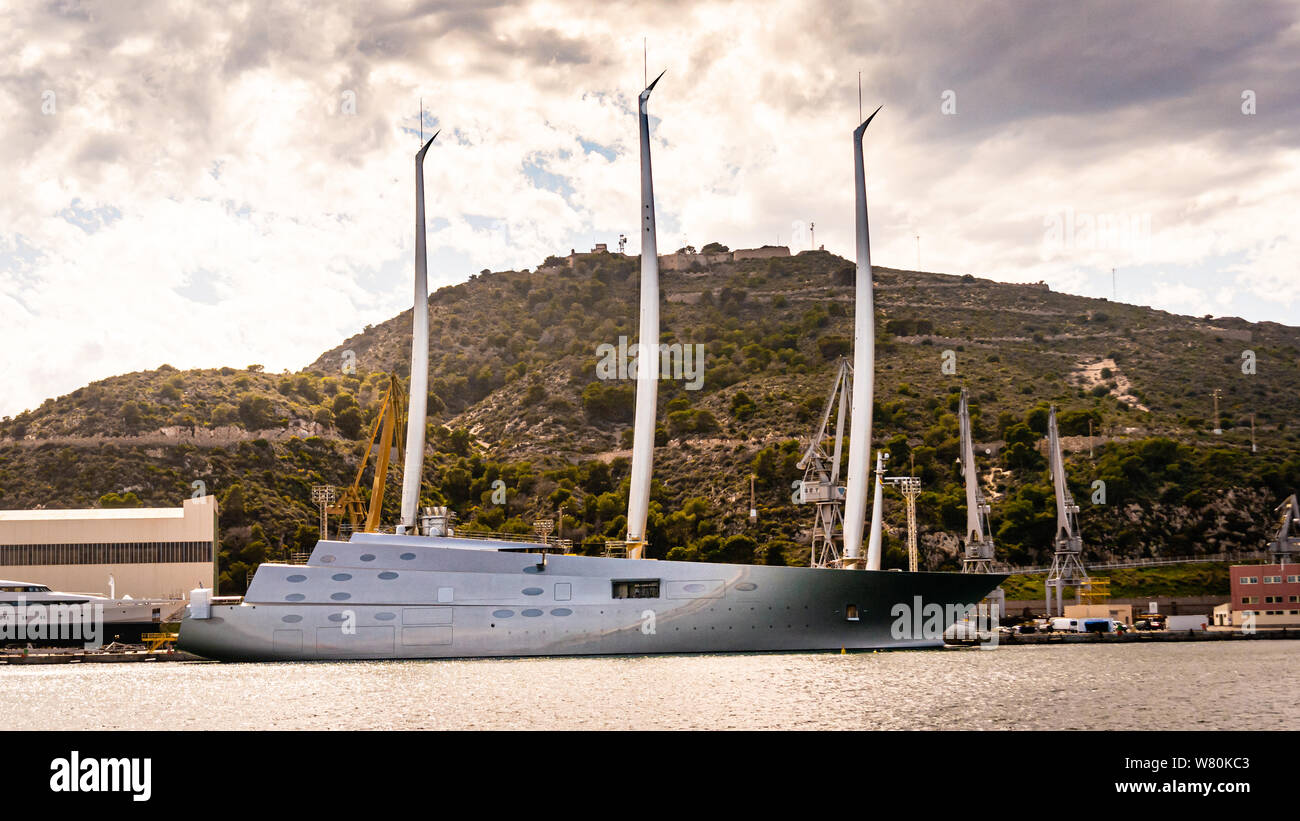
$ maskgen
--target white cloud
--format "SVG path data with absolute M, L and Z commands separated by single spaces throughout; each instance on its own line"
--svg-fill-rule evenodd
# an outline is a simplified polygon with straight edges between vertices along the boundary
M 1188 282 L 1167 275 L 1124 298 L 1186 313 L 1230 313 L 1297 324 L 1295 191 L 1300 189 L 1300 163 L 1286 136 L 1297 124 L 1294 9 L 1264 3 L 1246 20 L 1225 2 L 1183 11 L 1179 41 L 1152 50 L 1148 37 L 1168 25 L 1163 16 L 1118 1 L 1099 14 L 1033 7 L 935 15 L 898 4 L 772 2 L 760 12 L 729 2 L 655 5 L 560 2 L 406 4 L 393 0 L 354 11 L 348 5 L 105 8 L 89 16 L 30 6 L 7 12 L 0 43 L 0 170 L 7 182 L 0 209 L 0 375 L 6 387 L 0 413 L 13 413 L 97 378 L 168 362 L 179 367 L 262 363 L 272 370 L 300 367 L 351 333 L 408 307 L 417 99 L 444 130 L 426 162 L 430 248 L 439 260 L 469 260 L 464 270 L 430 270 L 434 284 L 459 280 L 480 268 L 531 267 L 549 255 L 627 234 L 632 252 L 638 246 L 635 99 L 642 79 L 641 36 L 647 37 L 651 72 L 669 69 L 651 101 L 661 251 L 718 240 L 735 247 L 790 239 L 795 222 L 815 221 L 817 244 L 852 254 L 851 133 L 858 113 L 856 73 L 863 70 L 864 101 L 887 104 L 866 137 L 874 258 L 878 264 L 911 267 L 920 233 L 923 268 L 1080 290 L 1108 268 L 1145 263 L 1167 271 L 1222 266 Z M 1077 215 L 1149 218 L 1150 236 L 1087 243 L 1080 236 L 1044 255 L 1044 219 L 1067 210 Z M 1243 86 L 1260 91 L 1259 115 L 1248 119 L 1237 111 Z M 534 166 L 559 179 L 567 197 L 529 178 Z M 941 115 L 939 94 L 957 91 L 958 115 Z M 1105 57 L 1075 51 L 1087 41 L 1108 43 Z M 1235 303 L 1248 295 L 1268 301 L 1253 314 Z M 55 93 L 56 113 L 41 113 L 46 91 Z M 344 91 L 356 105 L 355 117 L 341 110 Z

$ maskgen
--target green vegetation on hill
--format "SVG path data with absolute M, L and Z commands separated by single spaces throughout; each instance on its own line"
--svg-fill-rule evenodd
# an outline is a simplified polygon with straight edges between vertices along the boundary
M 1257 548 L 1265 540 L 1272 505 L 1300 487 L 1300 329 L 1269 323 L 1198 319 L 988 280 L 878 268 L 875 444 L 891 452 L 891 473 L 916 472 L 926 488 L 918 503 L 924 568 L 953 569 L 966 506 L 959 472 L 956 410 L 961 387 L 969 388 L 975 435 L 1000 559 L 1027 565 L 1046 561 L 1054 522 L 1054 500 L 1041 449 L 1049 404 L 1055 404 L 1064 437 L 1097 436 L 1089 459 L 1086 439 L 1066 439 L 1069 477 L 1090 559 L 1188 555 Z M 166 367 L 100 380 L 0 423 L 0 508 L 178 504 L 200 481 L 222 501 L 222 590 L 238 592 L 255 563 L 302 549 L 316 537 L 311 484 L 349 484 L 391 371 L 405 378 L 409 364 L 410 311 L 349 338 L 298 373 L 267 374 L 258 366 L 187 371 Z M 430 295 L 429 451 L 423 501 L 453 507 L 463 528 L 528 532 L 535 517 L 559 515 L 561 535 L 590 551 L 623 532 L 634 381 L 599 379 L 600 347 L 636 342 L 637 259 L 592 253 L 527 271 L 484 273 Z M 652 556 L 704 560 L 806 563 L 812 510 L 791 501 L 798 460 L 820 415 L 839 356 L 851 354 L 853 265 L 825 251 L 790 257 L 693 266 L 663 273 L 662 343 L 704 351 L 702 378 L 662 380 L 649 535 Z M 905 566 L 902 500 L 890 489 L 886 502 L 886 566 Z M 1210 391 L 1221 389 L 1224 436 L 1213 436 Z M 756 476 L 758 522 L 748 521 L 750 474 Z M 1255 413 L 1259 453 L 1249 453 L 1250 413 Z M 392 482 L 384 520 L 396 517 L 396 482 Z M 1242 373 L 1244 350 L 1256 356 L 1256 373 Z
M 1131 598 L 1145 596 L 1227 596 L 1231 590 L 1227 564 L 1206 562 L 1149 567 L 1091 571 L 1090 577 L 1110 580 L 1110 597 L 1115 598 Z M 1045 598 L 1045 576 L 1041 574 L 1029 575 L 1012 575 L 1002 586 L 1008 600 L 1037 600 Z

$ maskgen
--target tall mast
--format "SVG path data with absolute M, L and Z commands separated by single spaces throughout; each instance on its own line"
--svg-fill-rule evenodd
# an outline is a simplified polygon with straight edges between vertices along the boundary
M 856 197 L 856 244 L 857 256 L 854 349 L 854 381 L 852 395 L 849 460 L 846 487 L 846 501 L 844 525 L 844 555 L 846 562 L 855 565 L 860 564 L 868 480 L 868 463 L 871 446 L 872 407 L 874 387 L 874 310 L 862 141 L 865 131 L 878 109 L 853 131 Z
M 659 280 L 648 115 L 648 99 L 654 87 L 662 76 L 663 72 L 639 94 L 639 133 L 640 137 L 642 229 L 639 335 L 634 435 L 627 520 L 628 558 L 640 558 L 645 543 L 653 454 L 659 369 L 658 345 L 659 339 Z
M 436 131 L 415 156 L 416 213 L 415 272 L 412 330 L 412 342 L 408 410 L 408 425 L 402 491 L 401 520 L 396 530 L 400 533 L 414 533 L 416 529 L 425 445 L 428 384 L 428 326 L 429 322 L 423 169 L 423 161 L 427 151 L 437 135 Z

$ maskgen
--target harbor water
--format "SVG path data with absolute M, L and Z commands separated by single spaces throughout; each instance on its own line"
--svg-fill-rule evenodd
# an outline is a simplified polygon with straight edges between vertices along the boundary
M 133 730 L 206 729 L 241 730 L 296 729 L 1059 729 L 1102 730 L 1193 729 L 1300 729 L 1300 704 L 1293 695 L 1300 641 L 1285 641 L 1030 646 L 848 654 L 782 654 L 304 663 L 225 664 L 190 662 L 163 664 L 13 666 L 0 668 L 0 729 Z

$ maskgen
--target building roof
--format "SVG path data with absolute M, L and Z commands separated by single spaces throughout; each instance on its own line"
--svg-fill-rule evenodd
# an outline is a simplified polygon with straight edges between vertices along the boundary
M 0 522 L 11 521 L 45 521 L 91 519 L 107 520 L 122 519 L 152 519 L 184 518 L 184 509 L 180 507 L 170 508 L 65 509 L 20 510 L 0 510 Z
M 185 519 L 187 508 L 205 506 L 210 502 L 216 504 L 215 496 L 208 496 L 185 498 L 181 506 L 160 508 L 102 508 L 15 510 L 0 510 L 0 523 L 11 522 L 45 522 L 91 520 L 126 520 L 137 521 L 142 520 Z

